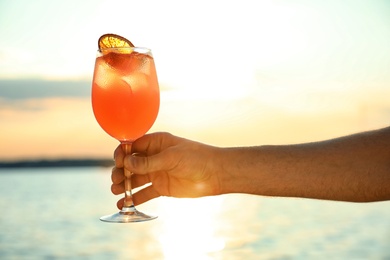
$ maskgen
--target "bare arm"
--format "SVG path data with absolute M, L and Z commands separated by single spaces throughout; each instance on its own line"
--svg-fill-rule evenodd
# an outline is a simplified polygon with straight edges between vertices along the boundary
M 223 173 L 221 177 L 224 183 L 223 192 L 242 192 L 263 195 L 297 197 L 362 202 L 386 200 L 390 199 L 390 127 L 378 130 L 367 132 L 320 142 L 293 145 L 277 146 L 263 146 L 250 148 L 234 149 L 224 151 L 226 158 L 222 159 Z
M 164 133 L 158 133 L 145 136 L 137 140 L 133 146 L 133 151 L 146 155 L 146 157 L 132 156 L 125 157 L 119 146 L 115 152 L 116 166 L 113 170 L 113 183 L 112 190 L 115 195 L 124 192 L 121 183 L 123 179 L 122 167 L 126 167 L 133 172 L 133 188 L 148 183 L 153 185 L 138 192 L 134 196 L 135 203 L 139 204 L 159 196 L 188 197 L 196 197 L 230 193 L 244 193 L 271 196 L 298 197 L 359 202 L 390 200 L 390 127 L 387 128 L 319 142 L 291 145 L 265 146 L 234 148 L 218 148 L 195 142 Z M 117 206 L 122 206 L 120 201 Z

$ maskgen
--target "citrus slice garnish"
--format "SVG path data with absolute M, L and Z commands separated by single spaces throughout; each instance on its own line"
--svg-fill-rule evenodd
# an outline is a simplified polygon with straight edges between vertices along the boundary
M 104 54 L 105 54 L 111 51 L 109 50 L 113 48 L 134 47 L 134 46 L 130 41 L 123 37 L 118 35 L 112 34 L 104 34 L 99 38 L 98 43 L 99 50 Z M 126 50 L 128 51 L 119 51 L 122 53 L 130 53 L 131 49 Z

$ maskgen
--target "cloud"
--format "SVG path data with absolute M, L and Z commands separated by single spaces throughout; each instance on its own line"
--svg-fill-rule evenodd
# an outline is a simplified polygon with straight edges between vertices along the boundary
M 0 98 L 5 99 L 15 100 L 37 98 L 62 97 L 86 97 L 90 96 L 91 88 L 91 81 L 87 80 L 55 80 L 33 79 L 0 79 Z
M 56 97 L 65 98 L 81 98 L 90 97 L 92 84 L 91 80 L 56 80 L 34 79 L 0 79 L 0 100 L 8 100 L 13 101 L 18 100 L 48 98 Z M 171 90 L 170 86 L 160 85 L 160 91 L 167 91 Z

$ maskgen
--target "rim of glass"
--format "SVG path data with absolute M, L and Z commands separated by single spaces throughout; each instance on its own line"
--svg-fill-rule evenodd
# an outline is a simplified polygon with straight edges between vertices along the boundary
M 140 53 L 151 53 L 151 49 L 146 47 L 132 47 L 128 46 L 126 47 L 114 47 L 104 48 L 103 50 L 99 49 L 98 50 L 99 53 L 103 53 L 103 51 L 112 50 L 110 51 L 115 52 L 115 50 L 126 50 L 128 49 L 133 50 Z

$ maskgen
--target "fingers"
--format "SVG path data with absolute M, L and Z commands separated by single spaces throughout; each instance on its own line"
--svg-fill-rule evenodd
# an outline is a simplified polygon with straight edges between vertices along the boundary
M 122 184 L 112 184 L 111 187 L 111 191 L 114 195 L 118 195 L 125 192 L 124 183 L 120 183 Z
M 118 184 L 122 182 L 123 182 L 124 178 L 125 178 L 123 170 L 123 167 L 121 168 L 114 167 L 112 170 L 111 179 L 114 184 Z
M 182 139 L 173 135 L 168 133 L 153 133 L 145 135 L 133 142 L 132 149 L 131 153 L 136 153 L 143 154 L 147 156 L 149 155 L 153 155 L 175 144 Z M 123 160 L 126 154 L 123 150 L 122 145 L 118 145 L 114 152 L 115 167 L 119 168 L 123 168 Z
M 111 177 L 112 181 L 111 190 L 113 194 L 117 195 L 123 193 L 124 193 L 125 189 L 124 188 L 124 181 L 125 177 L 123 173 L 123 169 L 119 169 L 115 167 L 114 167 L 112 171 L 112 173 Z M 137 188 L 144 185 L 151 182 L 150 181 L 149 175 L 137 175 L 133 174 L 131 178 L 132 188 Z
M 176 165 L 172 165 L 172 152 L 169 150 L 165 150 L 155 155 L 144 157 L 146 156 L 141 156 L 131 155 L 125 157 L 124 162 L 124 167 L 132 172 L 136 174 L 146 174 L 155 172 L 160 171 L 167 171 L 173 168 Z
M 132 189 L 134 189 L 142 186 L 146 184 L 150 183 L 148 176 L 144 175 L 137 175 L 139 176 L 134 176 L 131 181 L 132 183 Z M 123 182 L 116 184 L 114 182 L 111 186 L 111 191 L 114 195 L 118 195 L 124 193 L 125 191 L 124 182 Z M 136 177 L 138 178 L 135 178 Z
M 159 197 L 161 195 L 154 189 L 153 185 L 151 185 L 141 190 L 140 190 L 134 194 L 133 193 L 133 198 L 135 205 L 139 205 L 148 201 L 155 198 Z
M 151 185 L 133 194 L 133 201 L 135 206 L 139 205 L 155 198 L 159 197 L 161 195 L 154 189 L 155 188 Z M 117 202 L 117 205 L 118 209 L 121 209 L 123 205 L 124 197 Z
M 117 207 L 118 209 L 122 209 L 124 202 L 124 198 L 120 199 L 117 203 Z
M 156 154 L 170 146 L 171 146 L 177 143 L 180 139 L 180 138 L 168 133 L 161 132 L 159 133 L 154 133 L 145 135 L 135 141 L 134 142 L 132 146 L 132 152 L 135 153 L 139 153 L 144 154 L 148 156 Z

